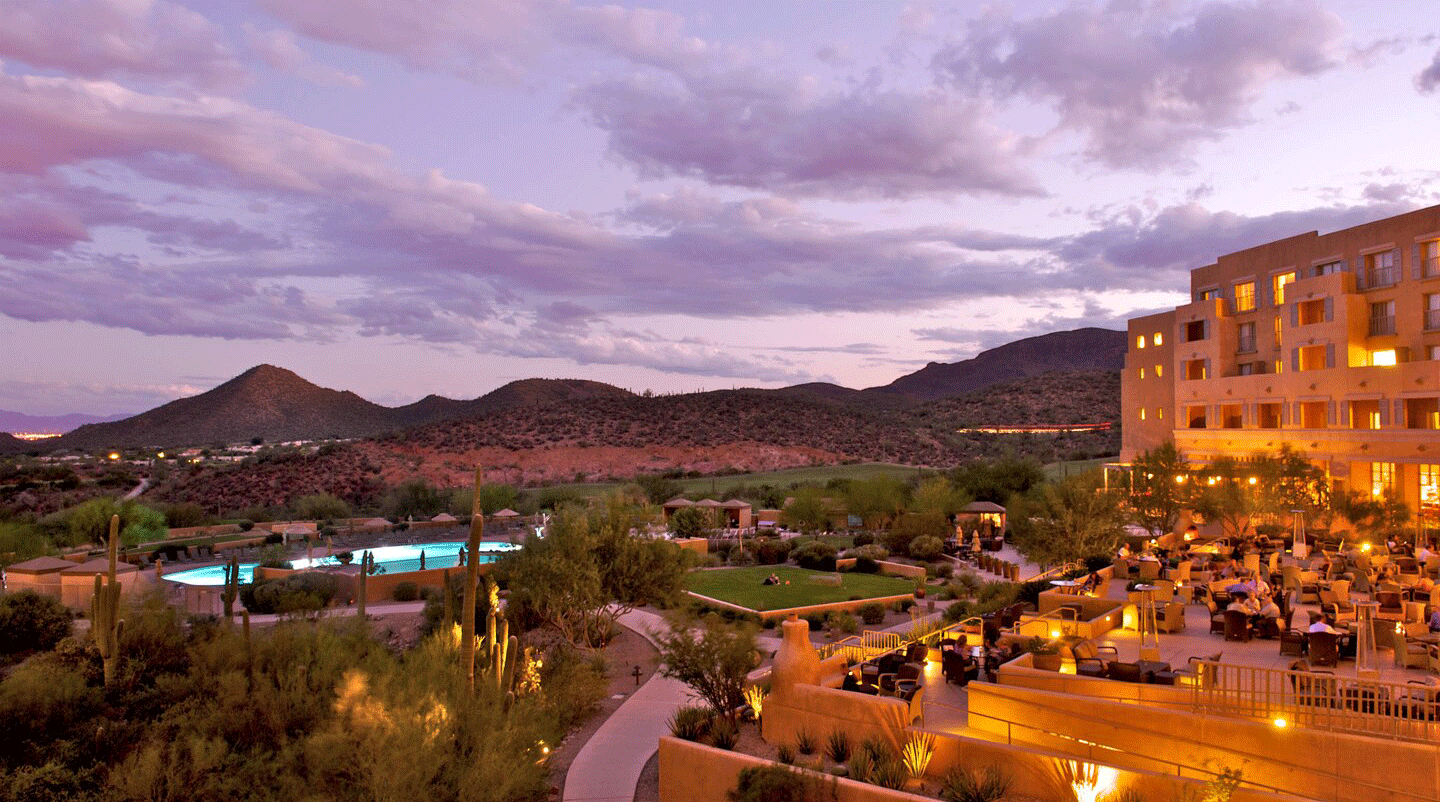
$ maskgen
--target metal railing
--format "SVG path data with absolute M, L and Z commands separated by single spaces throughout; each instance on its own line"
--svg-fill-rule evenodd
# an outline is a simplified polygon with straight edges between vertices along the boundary
M 1432 278 L 1440 276 L 1440 255 L 1421 257 L 1422 278 Z
M 1424 325 L 1426 330 L 1433 330 L 1440 329 L 1440 308 L 1434 309 L 1426 309 Z
M 1368 336 L 1376 336 L 1391 335 L 1395 334 L 1396 328 L 1396 322 L 1394 314 L 1386 316 L 1374 316 L 1369 319 L 1369 323 Z
M 1204 681 L 1191 685 L 1195 712 L 1218 714 L 1301 727 L 1433 744 L 1440 732 L 1440 687 L 1340 676 L 1322 671 L 1292 671 L 1199 660 Z
M 1253 335 L 1248 337 L 1241 337 L 1237 340 L 1236 353 L 1251 353 L 1257 351 L 1256 343 L 1256 339 Z
M 1374 267 L 1356 272 L 1357 290 L 1364 290 L 1392 286 L 1398 283 L 1400 278 L 1400 269 L 1396 266 L 1387 266 L 1383 267 Z

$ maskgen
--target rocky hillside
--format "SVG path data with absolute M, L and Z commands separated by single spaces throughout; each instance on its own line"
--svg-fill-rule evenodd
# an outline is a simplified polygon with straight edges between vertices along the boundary
M 1020 340 L 983 352 L 971 359 L 955 363 L 932 363 L 883 387 L 871 388 L 864 393 L 899 395 L 918 400 L 930 400 L 953 397 L 996 384 L 1058 371 L 1118 371 L 1122 369 L 1126 345 L 1125 332 L 1096 328 L 1085 328 L 1072 331 L 1058 332 Z
M 4 432 L 0 432 L 0 455 L 19 454 L 38 449 L 43 447 L 36 443 L 31 443 Z

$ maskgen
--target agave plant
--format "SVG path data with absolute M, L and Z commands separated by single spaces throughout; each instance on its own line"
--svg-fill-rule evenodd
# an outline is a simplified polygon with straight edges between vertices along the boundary
M 902 751 L 902 760 L 905 767 L 911 777 L 918 779 L 923 776 L 933 756 L 935 739 L 933 735 L 920 732 L 912 732 Z
M 825 754 L 832 761 L 836 763 L 845 763 L 849 760 L 851 753 L 851 745 L 848 734 L 842 730 L 835 730 L 830 733 L 825 745 Z

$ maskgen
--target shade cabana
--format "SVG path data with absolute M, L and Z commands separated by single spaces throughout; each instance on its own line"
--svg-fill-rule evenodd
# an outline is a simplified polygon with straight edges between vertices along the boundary
M 61 572 L 77 565 L 71 561 L 49 556 L 43 556 L 12 565 L 5 569 L 5 590 L 12 593 L 28 590 L 57 599 L 61 599 Z

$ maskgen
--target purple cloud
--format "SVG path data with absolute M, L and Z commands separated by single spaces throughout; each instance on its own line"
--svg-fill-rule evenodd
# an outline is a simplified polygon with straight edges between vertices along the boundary
M 203 16 L 173 2 L 123 2 L 119 0 L 11 0 L 5 4 L 4 21 L 0 26 L 0 56 L 40 68 L 61 70 L 72 75 L 96 79 L 127 77 L 150 81 L 196 84 L 207 89 L 232 89 L 246 81 L 249 75 L 222 40 L 219 29 Z
M 1314 2 L 1302 0 L 1226 4 L 1210 2 L 1194 8 L 1153 2 L 1111 2 L 1105 5 L 1073 4 L 1039 17 L 1018 19 L 994 10 L 971 24 L 965 38 L 939 51 L 931 64 L 942 80 L 960 90 L 1005 100 L 1022 97 L 1051 105 L 1060 116 L 1060 125 L 1088 136 L 1087 157 L 1109 166 L 1155 168 L 1171 165 L 1197 142 L 1216 138 L 1251 121 L 1250 109 L 1268 83 L 1282 78 L 1312 76 L 1333 68 L 1339 61 L 1340 21 Z
M 1428 94 L 1435 92 L 1440 86 L 1440 51 L 1438 51 L 1430 64 L 1416 76 L 1416 86 L 1421 93 Z

